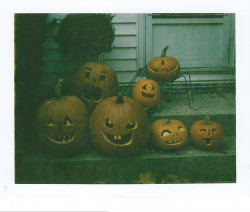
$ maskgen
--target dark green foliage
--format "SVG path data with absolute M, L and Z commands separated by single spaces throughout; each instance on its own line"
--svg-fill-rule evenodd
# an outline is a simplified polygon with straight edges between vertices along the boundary
M 58 30 L 56 35 L 54 39 L 59 45 L 62 52 L 64 56 L 68 55 L 70 52 L 77 61 L 84 59 L 86 63 L 86 57 L 91 58 L 97 59 L 101 53 L 106 53 L 112 51 L 112 44 L 114 40 L 114 32 L 115 30 L 111 23 L 114 16 L 110 14 L 87 14 L 68 14 L 61 22 Z
M 32 120 L 34 120 L 34 116 L 36 108 L 39 103 L 36 94 L 38 82 L 43 72 L 44 63 L 43 60 L 44 53 L 43 46 L 44 41 L 46 40 L 45 33 L 48 32 L 49 28 L 45 21 L 47 17 L 47 14 L 15 14 L 15 84 L 15 132 L 16 150 L 21 151 L 19 147 L 25 148 L 28 144 L 34 137 L 33 132 L 34 132 Z

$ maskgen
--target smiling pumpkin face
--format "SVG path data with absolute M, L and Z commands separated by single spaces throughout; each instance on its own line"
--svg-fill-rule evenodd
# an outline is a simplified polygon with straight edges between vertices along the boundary
M 149 133 L 150 125 L 148 117 L 145 111 L 142 106 L 131 98 L 118 96 L 119 97 L 114 96 L 104 100 L 100 103 L 97 106 L 93 112 L 90 119 L 90 132 L 91 138 L 97 149 L 102 152 L 109 155 L 126 157 L 138 154 L 142 151 L 149 138 Z
M 180 149 L 184 146 L 188 138 L 188 133 L 186 128 L 183 123 L 177 120 L 161 119 L 152 123 L 151 128 L 151 138 L 152 144 L 161 149 L 168 150 Z
M 90 113 L 94 110 L 95 106 L 101 101 L 109 97 L 114 96 L 118 94 L 118 80 L 116 74 L 112 68 L 106 65 L 101 61 L 97 62 L 91 62 L 87 63 L 81 67 L 75 75 L 72 85 L 72 90 L 73 94 L 79 98 L 84 102 Z
M 166 56 L 166 51 L 168 48 L 168 46 L 166 46 L 163 50 L 161 57 L 155 57 L 150 60 L 147 67 L 150 71 L 151 75 L 151 79 L 152 79 L 158 82 L 163 82 L 161 81 L 168 82 L 172 82 L 176 79 L 177 79 L 180 73 L 180 65 L 176 58 Z
M 78 98 L 74 96 L 68 96 L 62 97 L 59 90 L 59 97 L 54 98 L 44 101 L 40 106 L 38 111 L 37 120 L 37 130 L 38 138 L 39 142 L 45 151 L 51 154 L 60 156 L 64 156 L 68 155 L 73 154 L 81 149 L 87 141 L 88 137 L 88 129 L 89 115 L 87 109 L 82 101 Z
M 193 142 L 196 146 L 202 149 L 208 150 L 212 150 L 217 148 L 221 146 L 224 140 L 225 135 L 222 127 L 219 123 L 212 121 L 210 121 L 208 116 L 206 116 L 204 120 L 200 120 L 195 122 L 190 128 L 190 135 Z
M 161 94 L 160 92 L 160 88 L 157 82 L 153 80 L 147 79 L 139 79 L 141 80 L 137 81 L 133 89 L 132 95 L 133 99 L 140 103 L 143 107 L 145 107 L 149 106 L 153 108 L 156 108 L 159 103 Z

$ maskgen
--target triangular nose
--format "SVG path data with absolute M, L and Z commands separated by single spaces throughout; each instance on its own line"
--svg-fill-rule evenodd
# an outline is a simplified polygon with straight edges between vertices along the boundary
M 61 126 L 62 125 L 58 124 L 58 131 L 63 129 L 61 127 Z

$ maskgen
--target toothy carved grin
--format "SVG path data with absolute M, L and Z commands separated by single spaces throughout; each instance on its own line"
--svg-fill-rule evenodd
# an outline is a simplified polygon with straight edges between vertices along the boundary
M 183 136 L 183 137 L 175 140 L 165 141 L 163 141 L 167 144 L 177 144 L 183 142 L 185 138 L 185 136 Z
M 217 141 L 213 138 L 205 138 L 201 140 L 204 141 L 205 141 L 208 146 L 211 145 L 212 140 L 213 142 Z
M 155 96 L 155 92 L 154 94 L 150 94 L 144 93 L 142 90 L 142 96 L 148 98 L 154 98 Z
M 57 144 L 66 144 L 72 142 L 74 139 L 77 131 L 75 130 L 74 129 L 73 133 L 69 134 L 71 135 L 61 136 L 51 137 L 47 135 L 47 132 L 46 134 L 47 138 L 51 141 Z
M 133 135 L 132 132 L 125 135 L 113 135 L 106 133 L 103 131 L 102 130 L 102 134 L 106 141 L 112 144 L 112 145 L 119 146 L 126 146 L 131 144 L 133 139 Z

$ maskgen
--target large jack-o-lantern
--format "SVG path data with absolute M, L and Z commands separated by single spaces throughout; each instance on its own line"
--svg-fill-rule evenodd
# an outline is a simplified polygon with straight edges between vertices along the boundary
M 172 82 L 176 79 L 177 79 L 180 73 L 180 65 L 176 58 L 172 57 L 167 57 L 166 54 L 166 50 L 167 50 L 169 46 L 166 46 L 163 50 L 161 57 L 155 57 L 150 60 L 147 67 L 150 70 L 151 76 L 150 78 L 158 82 Z
M 160 119 L 158 120 L 157 120 L 151 124 L 151 141 L 153 145 L 161 149 L 168 150 L 173 150 L 182 148 L 185 145 L 188 138 L 188 133 L 186 128 L 183 123 L 178 120 Z
M 156 108 L 159 103 L 161 95 L 160 90 L 160 88 L 157 82 L 153 80 L 147 79 L 140 79 L 139 82 L 138 80 L 134 86 L 132 94 L 133 99 L 137 101 L 144 107 L 148 107 Z
M 118 80 L 115 72 L 112 68 L 107 65 L 103 63 L 104 53 L 99 56 L 98 62 L 89 62 L 82 66 L 75 75 L 73 80 L 72 87 L 72 94 L 78 97 L 84 102 L 90 113 L 94 110 L 95 106 L 101 101 L 109 97 L 113 96 L 117 96 L 118 92 Z
M 193 142 L 197 147 L 202 149 L 209 150 L 215 149 L 221 146 L 224 140 L 225 134 L 224 135 L 224 130 L 220 124 L 216 122 L 212 121 L 209 120 L 209 116 L 206 116 L 204 120 L 201 120 L 194 122 L 190 128 L 190 136 Z
M 55 98 L 50 99 L 43 102 L 40 106 L 38 111 L 37 120 L 37 130 L 38 140 L 40 144 L 46 152 L 54 155 L 61 156 L 73 155 L 82 149 L 89 138 L 88 134 L 88 130 L 89 116 L 87 109 L 83 102 L 77 97 L 73 96 L 62 96 L 61 91 L 61 84 L 62 80 L 58 81 L 55 91 Z
M 104 100 L 97 105 L 92 114 L 90 120 L 90 135 L 93 142 L 97 149 L 101 152 L 108 155 L 124 157 L 136 155 L 141 153 L 145 145 L 148 141 L 150 133 L 150 123 L 147 115 L 143 107 L 139 103 L 132 99 L 128 97 L 123 97 L 119 94 L 118 96 L 111 97 Z

